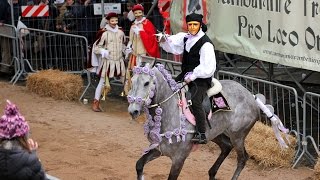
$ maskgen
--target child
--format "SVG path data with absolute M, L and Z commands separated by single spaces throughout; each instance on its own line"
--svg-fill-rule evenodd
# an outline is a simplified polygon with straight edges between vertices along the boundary
M 44 170 L 38 157 L 36 153 L 36 149 L 38 148 L 38 143 L 27 137 L 29 133 L 30 128 L 24 117 L 19 113 L 18 108 L 14 104 L 7 100 L 7 104 L 5 108 L 4 115 L 0 119 L 0 179 L 11 180 L 35 179 L 40 180 L 46 180 L 47 178 Z

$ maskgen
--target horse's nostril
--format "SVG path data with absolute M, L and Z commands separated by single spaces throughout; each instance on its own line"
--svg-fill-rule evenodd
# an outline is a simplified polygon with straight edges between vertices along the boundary
M 138 115 L 139 111 L 137 110 L 136 109 L 133 113 L 135 116 Z
M 139 115 L 139 111 L 137 110 L 132 111 L 134 112 L 130 112 L 130 115 L 134 118 L 135 118 Z

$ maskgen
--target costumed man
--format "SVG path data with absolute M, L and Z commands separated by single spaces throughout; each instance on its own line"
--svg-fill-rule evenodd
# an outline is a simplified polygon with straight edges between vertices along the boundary
M 160 53 L 158 44 L 157 39 L 155 35 L 156 33 L 156 29 L 150 20 L 146 19 L 144 16 L 144 8 L 141 4 L 137 4 L 133 6 L 132 10 L 135 17 L 135 20 L 131 26 L 129 34 L 129 41 L 126 48 L 125 52 L 126 56 L 126 59 L 129 58 L 128 66 L 126 74 L 126 81 L 124 89 L 126 95 L 129 90 L 130 84 L 130 73 L 133 67 L 141 62 L 141 55 L 147 55 L 152 57 L 159 58 L 160 57 Z
M 188 33 L 181 32 L 175 35 L 167 36 L 167 38 L 160 38 L 160 46 L 166 51 L 172 53 L 176 55 L 183 54 L 182 67 L 182 72 L 176 77 L 176 81 L 184 81 L 188 84 L 189 90 L 191 94 L 192 99 L 192 103 L 191 108 L 195 117 L 196 121 L 196 126 L 197 132 L 192 140 L 196 143 L 203 144 L 207 143 L 206 134 L 205 136 L 206 128 L 205 124 L 206 120 L 206 115 L 204 110 L 202 104 L 203 99 L 207 96 L 206 92 L 211 86 L 212 75 L 213 76 L 216 69 L 216 61 L 213 44 L 209 38 L 205 33 L 208 27 L 202 21 L 204 15 L 193 13 L 186 16 L 187 27 Z
M 116 13 L 112 12 L 107 15 L 106 19 L 107 19 L 108 23 L 105 27 L 105 30 L 102 35 L 101 38 L 96 41 L 93 45 L 92 62 L 92 66 L 94 67 L 95 71 L 100 78 L 99 83 L 96 89 L 95 93 L 94 102 L 93 100 L 92 110 L 96 112 L 100 112 L 101 110 L 99 105 L 99 101 L 103 90 L 104 90 L 103 100 L 110 89 L 109 78 L 120 77 L 120 81 L 124 82 L 125 68 L 124 60 L 123 56 L 123 52 L 125 48 L 124 41 L 125 36 L 123 31 L 119 29 L 118 24 L 118 17 Z

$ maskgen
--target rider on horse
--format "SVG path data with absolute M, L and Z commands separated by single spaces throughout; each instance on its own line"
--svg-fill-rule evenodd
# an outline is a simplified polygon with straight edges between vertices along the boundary
M 160 40 L 160 45 L 165 51 L 170 52 L 174 54 L 183 54 L 182 68 L 182 72 L 176 77 L 175 81 L 184 81 L 188 83 L 189 91 L 191 94 L 192 99 L 192 103 L 191 107 L 194 115 L 196 119 L 197 132 L 192 140 L 196 143 L 203 144 L 207 144 L 206 134 L 205 136 L 206 129 L 205 122 L 206 118 L 206 114 L 203 108 L 202 103 L 203 99 L 207 96 L 206 91 L 211 87 L 211 83 L 212 77 L 216 69 L 216 61 L 214 52 L 214 48 L 213 44 L 209 38 L 205 33 L 208 27 L 202 21 L 204 15 L 193 13 L 186 16 L 186 18 L 188 33 L 179 33 Z

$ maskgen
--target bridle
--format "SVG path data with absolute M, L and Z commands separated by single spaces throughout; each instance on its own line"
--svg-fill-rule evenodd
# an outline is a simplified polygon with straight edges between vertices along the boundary
M 177 142 L 184 141 L 186 140 L 186 135 L 189 133 L 194 133 L 194 130 L 186 130 L 186 117 L 180 111 L 180 126 L 172 130 L 168 130 L 161 133 L 161 122 L 163 110 L 162 111 L 161 105 L 166 102 L 179 92 L 186 84 L 180 87 L 177 83 L 167 71 L 161 63 L 155 66 L 160 72 L 169 85 L 173 93 L 168 97 L 161 102 L 150 105 L 155 94 L 156 89 L 155 86 L 149 88 L 149 92 L 144 98 L 140 97 L 136 97 L 128 95 L 128 102 L 131 104 L 136 103 L 144 107 L 144 109 L 147 119 L 144 125 L 144 132 L 149 138 L 151 143 L 149 147 L 144 150 L 144 154 L 148 153 L 151 149 L 158 148 L 161 142 L 164 136 L 168 140 L 170 144 L 173 143 L 172 138 L 175 135 Z M 142 74 L 142 73 L 150 75 L 153 79 L 153 83 L 157 83 L 155 74 L 154 70 L 146 66 L 142 67 L 136 67 L 132 70 L 134 74 Z M 148 110 L 155 107 L 153 118 Z
M 129 103 L 136 103 L 142 106 L 144 106 L 148 108 L 158 107 L 162 105 L 162 104 L 166 102 L 181 91 L 187 84 L 182 85 L 182 86 L 177 84 L 174 79 L 172 79 L 171 75 L 165 70 L 163 65 L 162 65 L 157 64 L 156 67 L 163 75 L 165 80 L 167 81 L 173 91 L 173 92 L 170 96 L 158 103 L 157 103 L 150 105 L 152 101 L 151 99 L 154 97 L 156 91 L 155 86 L 150 87 L 149 89 L 149 93 L 147 93 L 145 97 L 141 97 L 137 96 L 137 97 L 129 95 L 127 97 Z M 154 70 L 149 68 L 148 66 L 143 66 L 145 67 L 134 67 L 132 71 L 133 71 L 133 74 L 143 74 L 143 73 L 151 76 L 152 77 L 154 82 L 156 82 L 156 78 Z

